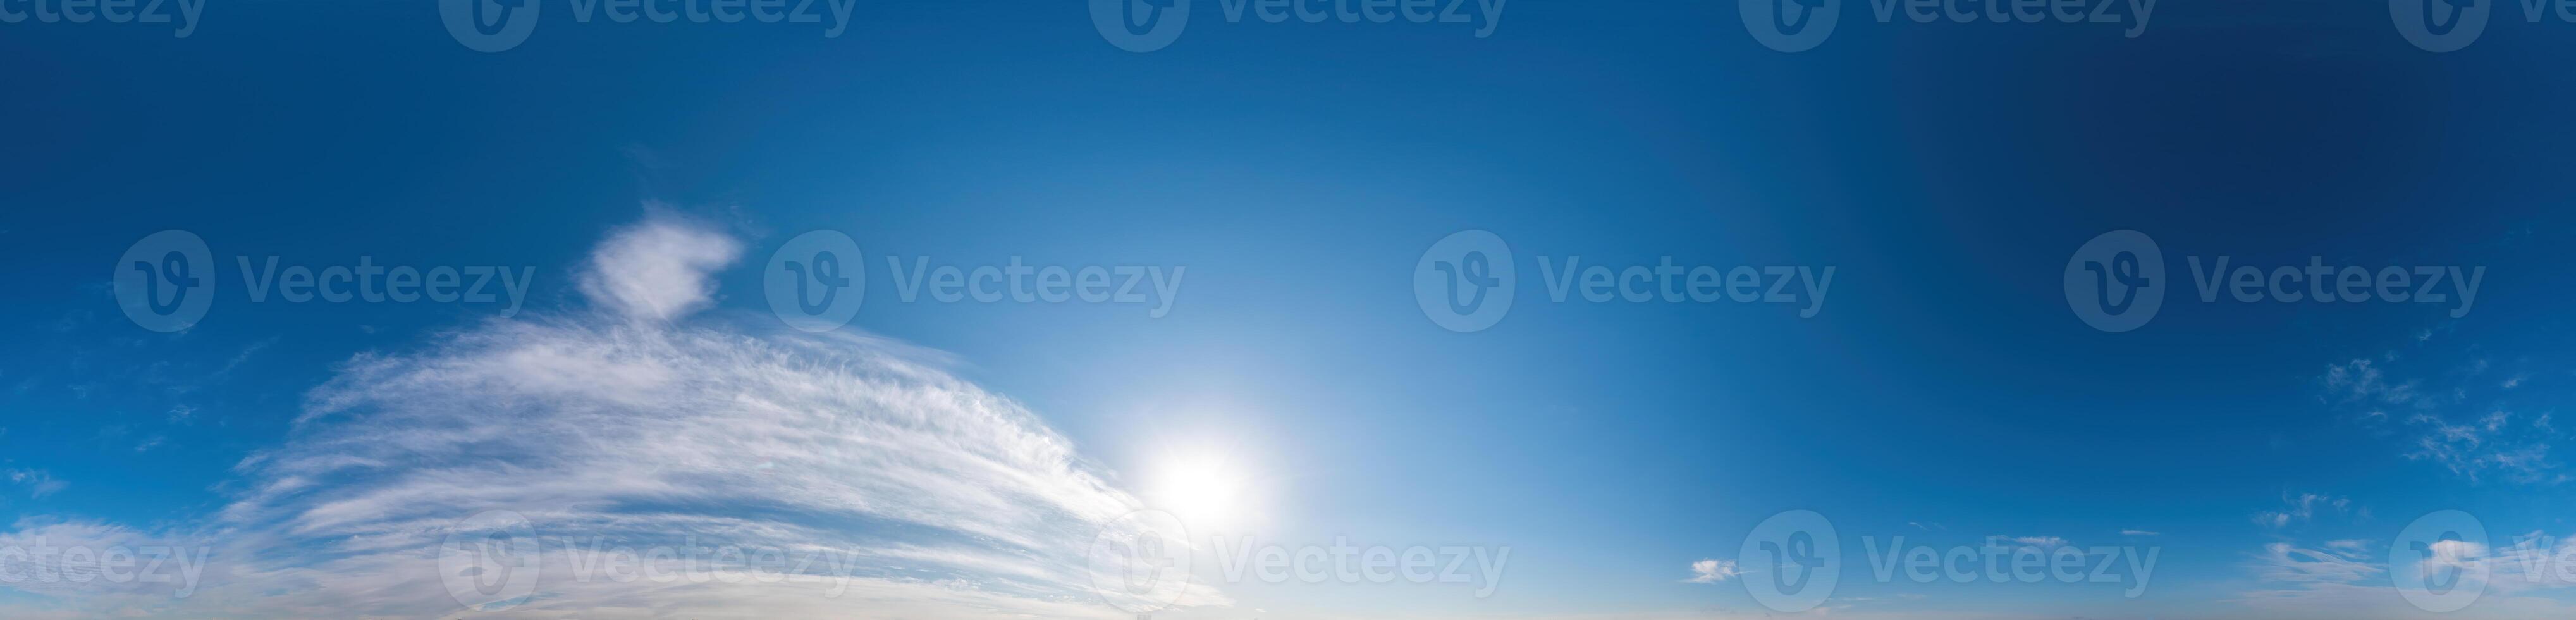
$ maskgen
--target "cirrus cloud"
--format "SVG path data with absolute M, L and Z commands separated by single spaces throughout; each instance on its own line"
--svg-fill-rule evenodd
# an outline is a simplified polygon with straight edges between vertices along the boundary
M 430 617 L 464 611 L 444 586 L 437 550 L 462 519 L 492 509 L 524 515 L 539 540 L 534 592 L 496 615 L 507 617 L 638 616 L 1115 617 L 1093 594 L 1085 552 L 1102 525 L 1142 506 L 1021 404 L 947 373 L 939 356 L 885 339 L 853 333 L 805 334 L 760 321 L 694 314 L 714 303 L 716 271 L 736 262 L 743 243 L 704 224 L 656 214 L 603 240 L 575 280 L 589 307 L 490 319 L 440 335 L 412 350 L 359 354 L 309 394 L 286 441 L 242 460 L 227 505 L 205 518 L 160 532 L 213 538 L 226 565 L 183 601 L 83 589 L 44 592 L 43 609 L 83 615 L 149 603 L 152 616 Z M 780 570 L 817 579 L 738 583 L 604 579 L 581 552 L 588 545 L 777 548 L 829 560 Z M 1181 605 L 1226 605 L 1223 594 L 1193 585 Z

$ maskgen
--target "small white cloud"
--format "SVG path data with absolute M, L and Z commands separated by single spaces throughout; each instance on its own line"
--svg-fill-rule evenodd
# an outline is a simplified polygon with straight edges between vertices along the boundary
M 2020 546 L 2051 548 L 2066 546 L 2068 542 L 2063 538 L 2052 536 L 2025 536 L 2013 537 L 1997 536 L 1996 538 L 2008 541 Z
M 730 265 L 740 256 L 741 244 L 733 238 L 674 215 L 656 213 L 643 222 L 615 232 L 594 251 L 589 265 L 577 278 L 579 289 L 595 304 L 633 320 L 661 322 L 684 316 L 713 302 L 714 286 L 709 274 Z
M 1735 562 L 1730 560 L 1704 559 L 1691 563 L 1692 576 L 1684 581 L 1688 583 L 1715 583 L 1725 581 L 1742 574 Z
M 2125 536 L 2155 536 L 2160 535 L 2160 532 L 2131 529 L 2123 529 L 2120 533 Z

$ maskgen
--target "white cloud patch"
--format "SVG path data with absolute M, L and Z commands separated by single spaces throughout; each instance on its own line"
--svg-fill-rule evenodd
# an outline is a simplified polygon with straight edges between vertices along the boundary
M 1716 583 L 1726 581 L 1743 574 L 1734 561 L 1728 560 L 1704 559 L 1691 563 L 1692 576 L 1684 581 L 1691 583 Z
M 731 237 L 672 215 L 657 213 L 645 221 L 618 231 L 594 251 L 587 269 L 575 277 L 581 292 L 594 304 L 607 311 L 637 320 L 668 321 L 711 305 L 715 291 L 710 275 L 738 260 L 742 245 Z
M 1103 524 L 1141 506 L 1028 410 L 946 372 L 931 358 L 897 343 L 850 333 L 810 334 L 689 314 L 712 303 L 712 272 L 734 262 L 742 244 L 706 227 L 659 215 L 604 240 L 576 279 L 592 309 L 484 321 L 408 352 L 359 355 L 311 393 L 288 441 L 242 461 L 233 501 L 203 523 L 177 528 L 226 540 L 216 556 L 232 561 L 188 600 L 168 601 L 162 616 L 431 617 L 461 611 L 442 584 L 436 550 L 458 521 L 482 511 L 509 510 L 526 516 L 541 543 L 534 595 L 499 617 L 1124 617 L 1093 594 L 1086 552 Z M 588 557 L 571 549 L 596 542 L 640 548 L 658 545 L 776 547 L 833 560 L 785 570 L 825 578 L 825 583 L 619 580 L 577 569 Z M 54 600 L 78 613 L 98 613 L 133 601 L 105 596 Z M 1228 605 L 1225 595 L 1193 585 L 1182 605 Z

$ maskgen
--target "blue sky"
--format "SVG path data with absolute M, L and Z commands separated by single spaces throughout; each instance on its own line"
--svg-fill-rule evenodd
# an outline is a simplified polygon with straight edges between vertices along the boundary
M 539 0 L 532 33 L 481 52 L 429 3 L 222 3 L 170 23 L 0 23 L 0 51 L 21 61 L 0 111 L 22 121 L 0 146 L 0 327 L 0 607 L 11 617 L 594 617 L 599 616 L 1132 617 L 1140 600 L 1164 618 L 2245 617 L 2536 617 L 2576 603 L 2555 559 L 2565 536 L 2576 360 L 2563 319 L 2569 117 L 2548 112 L 2576 79 L 2529 63 L 2562 54 L 2574 24 L 2507 4 L 2459 50 L 2410 45 L 2403 15 L 2369 2 L 2157 3 L 2145 23 L 1879 21 L 1870 2 L 1847 2 L 1821 44 L 1783 52 L 1749 30 L 1737 3 L 1465 2 L 1461 22 L 1270 22 L 1203 0 L 1161 48 L 1121 39 L 1075 2 L 861 3 L 810 23 L 574 20 L 579 5 Z M 2451 302 L 2240 300 L 2196 283 L 2220 256 L 2232 265 L 2478 273 L 2473 304 L 2450 276 Z M 1912 547 L 2154 559 L 2107 582 L 1879 579 L 1870 550 Z M 491 301 L 295 301 L 268 283 L 278 268 L 374 265 L 494 273 Z M 2069 296 L 2098 235 L 2137 230 L 2160 255 L 2161 305 L 2128 331 L 2097 330 Z M 821 260 L 791 241 L 812 230 L 847 235 L 856 314 L 820 333 L 782 319 L 776 265 Z M 166 276 L 153 234 L 176 230 L 204 243 L 207 307 L 184 327 L 129 318 L 118 276 Z M 773 550 L 793 560 L 748 583 L 600 578 L 600 553 L 699 546 Z M 1099 272 L 1137 297 L 943 301 L 931 273 L 1013 265 Z M 1124 595 L 1103 592 L 1098 540 L 1122 542 L 1140 510 L 1182 522 L 1186 578 Z M 1422 551 L 1458 579 L 1265 579 L 1245 558 L 1339 548 Z M 1670 299 L 1616 274 L 1669 263 L 1679 270 L 1784 267 L 1787 302 Z M 1769 601 L 1756 590 L 1791 571 L 1756 553 L 1800 510 L 1830 522 L 1837 582 Z M 1468 259 L 1443 242 L 1465 230 L 1511 272 L 1510 305 L 1462 332 L 1417 291 L 1449 292 Z M 105 578 L 97 561 L 10 555 L 9 550 L 70 547 L 167 554 L 176 582 Z M 499 578 L 455 542 L 532 543 L 527 581 L 459 594 L 458 578 Z M 2401 592 L 2414 572 L 2468 576 L 2476 601 L 2442 614 Z M 2468 514 L 2486 533 L 2404 555 L 2420 516 Z M 1609 267 L 1600 302 L 1566 265 Z M 643 559 L 742 569 L 746 560 Z

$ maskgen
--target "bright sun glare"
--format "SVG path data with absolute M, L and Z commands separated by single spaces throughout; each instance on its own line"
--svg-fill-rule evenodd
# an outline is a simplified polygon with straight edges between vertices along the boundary
M 1228 526 L 1241 518 L 1245 479 L 1238 468 L 1224 458 L 1203 454 L 1174 459 L 1163 465 L 1149 500 L 1155 507 L 1172 513 L 1181 519 L 1186 526 L 1195 528 Z

